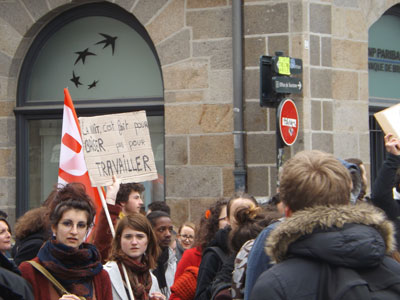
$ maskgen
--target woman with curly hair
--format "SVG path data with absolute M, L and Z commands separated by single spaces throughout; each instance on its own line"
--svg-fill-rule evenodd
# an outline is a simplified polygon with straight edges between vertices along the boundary
M 238 228 L 238 223 L 235 216 L 237 210 L 242 207 L 249 207 L 253 205 L 257 207 L 258 203 L 254 197 L 244 193 L 237 193 L 227 202 L 227 218 L 230 225 L 218 231 L 213 240 L 211 240 L 203 252 L 203 257 L 199 269 L 195 298 L 197 300 L 208 300 L 212 298 L 213 290 L 212 284 L 218 273 L 228 261 L 232 262 L 232 267 L 234 258 L 229 248 L 228 238 L 230 230 Z
M 128 296 L 130 292 L 126 287 L 125 278 L 123 270 L 124 265 L 126 268 L 130 286 L 134 296 L 135 300 L 164 300 L 165 296 L 159 291 L 157 279 L 150 271 L 150 269 L 155 269 L 160 250 L 158 244 L 157 239 L 147 218 L 139 213 L 131 213 L 121 219 L 118 223 L 109 258 L 107 263 L 104 267 L 109 274 L 112 285 L 113 300 L 126 300 L 130 299 Z
M 12 256 L 16 264 L 19 265 L 23 262 L 34 258 L 42 246 L 51 236 L 51 232 L 49 222 L 49 212 L 48 207 L 42 207 L 31 209 L 18 219 L 15 226 L 15 232 L 16 242 L 12 249 Z
M 66 299 L 78 300 L 83 299 L 112 300 L 111 285 L 108 273 L 104 270 L 100 260 L 100 255 L 95 246 L 84 242 L 89 229 L 93 224 L 95 209 L 90 198 L 86 193 L 84 185 L 77 183 L 71 183 L 58 190 L 54 199 L 50 204 L 49 213 L 50 226 L 54 236 L 44 244 L 34 259 L 20 264 L 20 269 L 23 277 L 30 283 L 33 288 L 35 299 L 47 300 Z
M 184 252 L 180 261 L 179 261 L 175 275 L 174 284 L 171 288 L 171 294 L 170 299 L 175 299 L 186 300 L 193 299 L 195 294 L 198 270 L 202 259 L 202 255 L 203 251 L 207 246 L 215 237 L 216 232 L 228 225 L 226 208 L 227 206 L 227 200 L 221 199 L 216 202 L 208 209 L 205 211 L 200 220 L 200 225 L 196 227 L 195 239 L 194 241 L 193 248 L 189 249 Z

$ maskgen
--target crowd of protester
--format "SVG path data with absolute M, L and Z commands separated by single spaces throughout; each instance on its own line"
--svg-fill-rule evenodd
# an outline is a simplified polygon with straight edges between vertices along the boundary
M 150 203 L 145 213 L 143 200 L 144 186 L 139 183 L 121 184 L 116 176 L 106 192 L 106 209 L 102 209 L 97 225 L 93 227 L 95 208 L 82 183 L 72 183 L 55 188 L 41 207 L 30 210 L 18 219 L 14 228 L 14 243 L 7 214 L 0 210 L 0 298 L 7 299 L 136 300 L 285 299 L 323 300 L 333 299 L 400 299 L 400 140 L 390 134 L 384 137 L 387 156 L 371 189 L 371 196 L 367 194 L 368 185 L 365 167 L 362 161 L 356 158 L 342 160 L 321 151 L 301 151 L 285 162 L 280 173 L 280 184 L 277 193 L 266 203 L 260 205 L 253 196 L 243 193 L 234 194 L 229 200 L 221 198 L 202 213 L 197 224 L 186 221 L 174 228 L 170 209 L 164 200 Z

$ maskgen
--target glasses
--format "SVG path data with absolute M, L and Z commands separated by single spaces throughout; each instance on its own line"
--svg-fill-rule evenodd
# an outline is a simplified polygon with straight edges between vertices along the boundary
M 180 235 L 180 237 L 184 239 L 193 240 L 194 238 L 194 236 L 190 235 Z
M 60 223 L 66 228 L 70 230 L 75 226 L 75 224 L 71 221 L 67 220 Z M 85 223 L 83 222 L 79 222 L 76 224 L 77 231 L 78 230 L 86 230 L 88 227 L 89 226 Z

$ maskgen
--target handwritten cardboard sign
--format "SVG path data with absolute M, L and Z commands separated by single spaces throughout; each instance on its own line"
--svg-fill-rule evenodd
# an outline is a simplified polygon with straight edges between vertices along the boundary
M 389 133 L 393 134 L 396 138 L 400 138 L 400 104 L 397 104 L 390 107 L 380 111 L 374 114 L 374 116 L 378 122 L 385 134 L 389 134 Z
M 151 143 L 148 125 L 145 111 L 134 112 L 90 117 L 79 117 L 82 134 L 82 139 L 85 159 L 92 185 L 93 186 L 107 186 L 112 184 L 112 176 L 115 175 L 124 183 L 131 182 L 142 182 L 157 179 L 157 172 L 153 153 Z

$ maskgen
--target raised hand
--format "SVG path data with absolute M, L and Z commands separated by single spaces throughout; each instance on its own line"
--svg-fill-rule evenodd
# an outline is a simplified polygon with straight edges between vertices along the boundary
M 400 139 L 396 138 L 393 134 L 389 133 L 384 138 L 386 151 L 394 155 L 400 155 Z
M 107 187 L 106 197 L 106 201 L 108 204 L 115 205 L 116 201 L 116 197 L 120 186 L 121 180 L 117 179 L 117 178 L 114 174 L 112 178 L 113 180 L 113 184 Z

